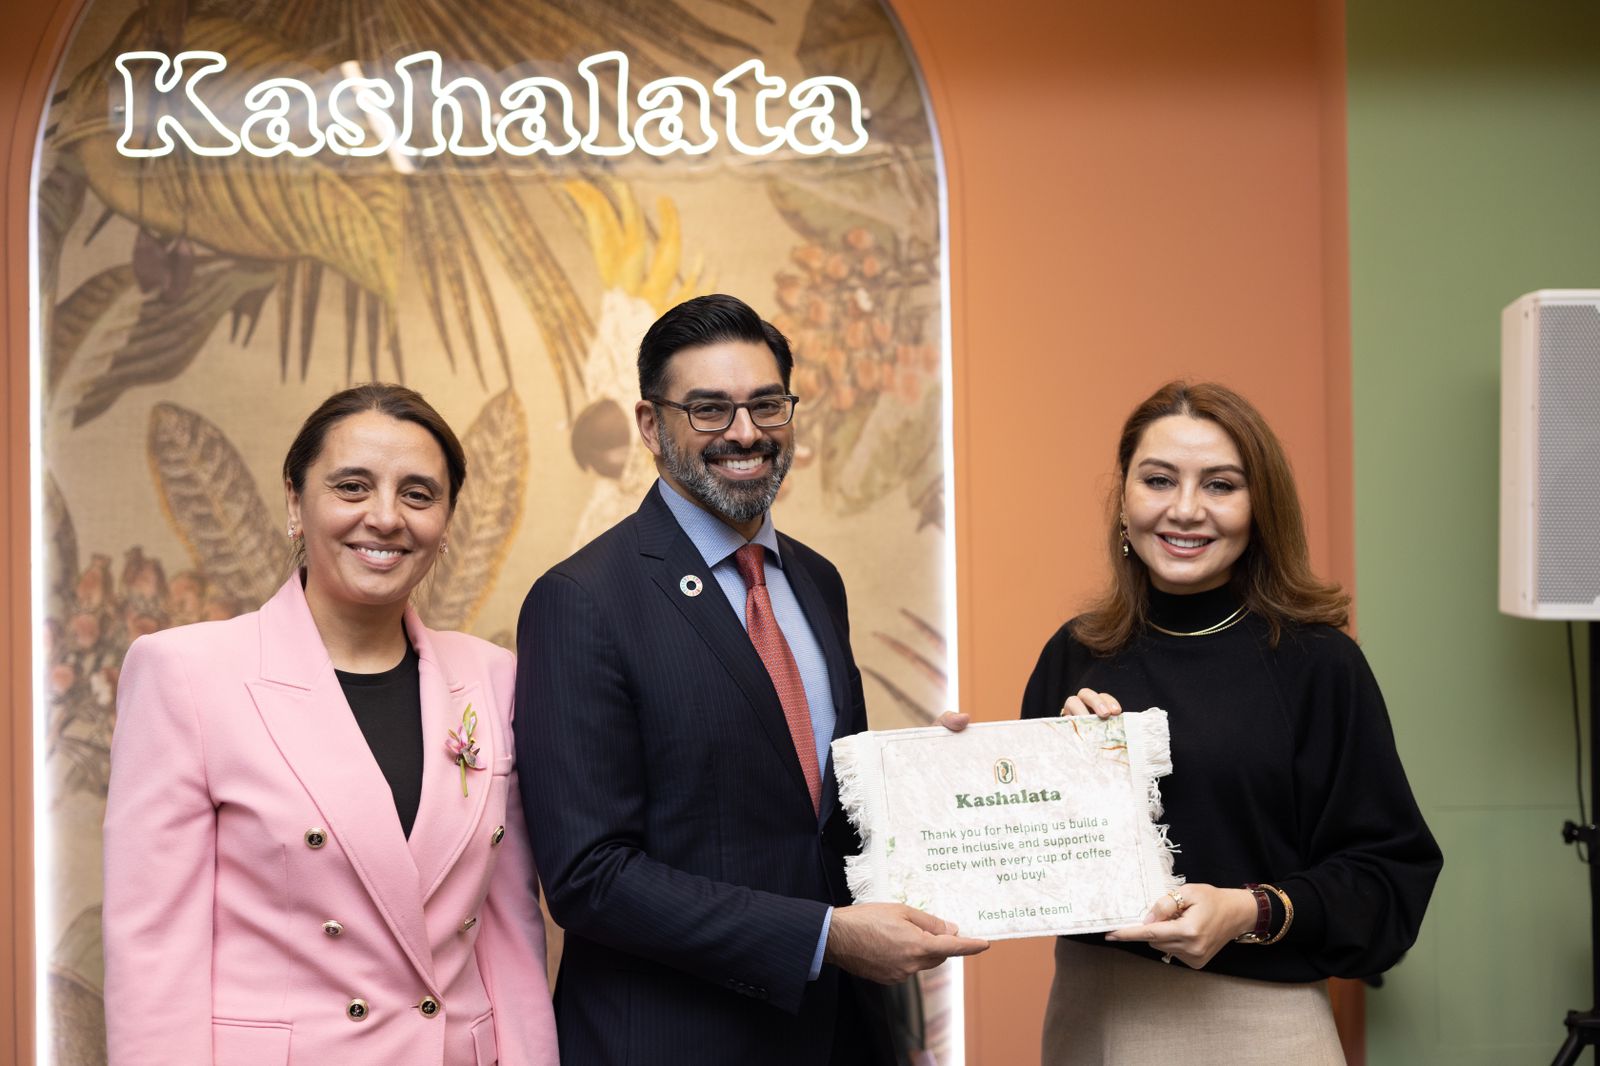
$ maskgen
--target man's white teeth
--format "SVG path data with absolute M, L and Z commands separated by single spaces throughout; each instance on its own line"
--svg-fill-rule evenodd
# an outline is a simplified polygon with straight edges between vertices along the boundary
M 761 457 L 753 457 L 744 459 L 724 459 L 719 461 L 724 467 L 737 472 L 746 472 L 756 469 L 763 461 Z
M 390 550 L 359 547 L 354 550 L 362 554 L 375 559 L 386 560 L 398 557 L 402 553 L 398 550 Z
M 1175 546 L 1182 548 L 1197 548 L 1209 543 L 1209 538 L 1191 537 L 1180 537 L 1164 534 L 1163 539 Z

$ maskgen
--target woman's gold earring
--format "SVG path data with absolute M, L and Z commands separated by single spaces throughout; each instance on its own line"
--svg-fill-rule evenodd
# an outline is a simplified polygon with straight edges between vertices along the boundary
M 1121 555 L 1127 559 L 1130 555 L 1130 543 L 1128 535 L 1128 523 L 1125 513 L 1120 516 Z

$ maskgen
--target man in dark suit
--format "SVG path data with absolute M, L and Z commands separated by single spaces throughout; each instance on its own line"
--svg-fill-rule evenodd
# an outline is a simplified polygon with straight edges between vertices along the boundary
M 832 739 L 867 729 L 861 678 L 849 647 L 845 591 L 837 569 L 813 550 L 775 531 L 769 511 L 793 455 L 790 349 L 781 333 L 732 296 L 707 296 L 674 307 L 651 327 L 640 346 L 637 424 L 661 476 L 636 512 L 540 578 L 527 596 L 519 622 L 516 733 L 522 792 L 537 863 L 552 914 L 567 934 L 555 998 L 561 1054 L 568 1063 L 760 1066 L 891 1062 L 880 986 L 987 944 L 962 937 L 937 917 L 894 904 L 849 905 L 842 860 L 859 845 L 840 807 L 827 748 Z

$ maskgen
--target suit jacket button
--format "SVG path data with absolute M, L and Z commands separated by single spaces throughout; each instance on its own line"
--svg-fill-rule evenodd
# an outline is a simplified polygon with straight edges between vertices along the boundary
M 464 920 L 460 929 L 464 932 L 469 931 L 478 924 L 478 918 L 475 916 L 471 916 Z
M 330 920 L 323 923 L 322 929 L 325 934 L 330 937 L 337 937 L 343 934 L 343 927 L 341 923 L 335 920 Z
M 347 1016 L 351 1021 L 360 1022 L 366 1019 L 369 1012 L 367 1002 L 358 998 L 350 1001 L 346 1009 Z
M 498 846 L 502 841 L 505 835 L 505 828 L 502 824 L 494 830 L 491 839 L 491 846 Z
M 424 1018 L 432 1018 L 437 1016 L 441 1009 L 441 1003 L 430 995 L 422 998 L 419 1003 L 418 1008 Z
M 326 830 L 321 827 L 314 827 L 307 830 L 304 835 L 305 842 L 307 846 L 315 850 L 323 847 L 327 840 L 327 835 Z

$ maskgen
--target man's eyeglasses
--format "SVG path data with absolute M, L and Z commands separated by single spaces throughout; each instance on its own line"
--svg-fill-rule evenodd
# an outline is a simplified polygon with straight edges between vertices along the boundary
M 739 409 L 748 410 L 752 423 L 759 428 L 780 428 L 791 421 L 799 397 L 789 394 L 774 394 L 739 403 L 723 400 L 696 400 L 685 404 L 662 399 L 651 399 L 650 403 L 684 411 L 693 430 L 710 433 L 726 431 L 732 424 Z

